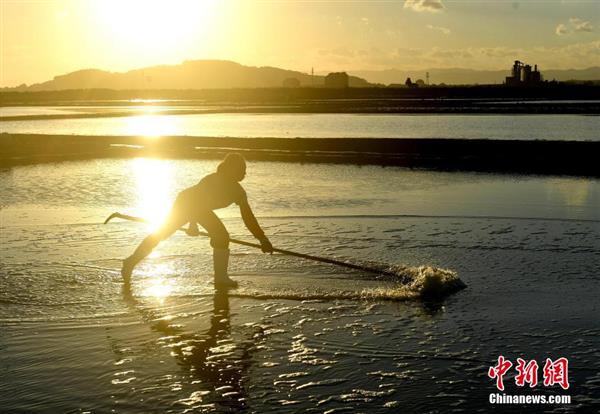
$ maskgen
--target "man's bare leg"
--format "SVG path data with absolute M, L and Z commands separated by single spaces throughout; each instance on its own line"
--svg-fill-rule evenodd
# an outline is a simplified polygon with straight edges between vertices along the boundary
M 153 234 L 146 237 L 140 244 L 136 249 L 132 255 L 123 260 L 121 272 L 122 277 L 125 284 L 130 284 L 132 274 L 133 270 L 137 264 L 151 253 L 153 249 L 157 246 L 160 241 L 159 236 Z

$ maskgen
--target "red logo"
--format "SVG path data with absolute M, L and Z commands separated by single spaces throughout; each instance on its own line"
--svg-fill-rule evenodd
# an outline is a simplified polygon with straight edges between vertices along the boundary
M 513 365 L 510 361 L 504 359 L 504 358 L 501 354 L 498 358 L 498 364 L 494 367 L 490 367 L 488 371 L 488 377 L 492 378 L 492 379 L 496 378 L 496 385 L 499 390 L 504 391 L 503 377 L 506 373 Z
M 538 363 L 534 360 L 529 361 L 529 363 L 525 364 L 526 361 L 520 358 L 517 358 L 517 364 L 516 368 L 519 374 L 515 376 L 515 381 L 516 385 L 521 387 L 528 383 L 530 388 L 536 387 L 538 380 Z
M 554 361 L 547 357 L 543 370 L 543 385 L 547 387 L 553 386 L 557 384 L 566 390 L 570 387 L 568 375 L 568 358 L 562 357 Z M 516 386 L 521 387 L 528 383 L 530 388 L 536 387 L 538 383 L 538 374 L 539 366 L 536 360 L 527 361 L 521 358 L 517 358 L 517 364 L 515 368 L 518 374 L 514 377 Z M 504 391 L 504 385 L 503 378 L 512 367 L 513 363 L 500 355 L 497 364 L 489 368 L 487 374 L 489 378 L 496 380 L 496 386 L 498 390 Z
M 558 384 L 565 390 L 569 388 L 568 373 L 568 361 L 566 358 L 562 357 L 553 362 L 548 357 L 543 369 L 544 375 L 544 386 L 552 386 Z

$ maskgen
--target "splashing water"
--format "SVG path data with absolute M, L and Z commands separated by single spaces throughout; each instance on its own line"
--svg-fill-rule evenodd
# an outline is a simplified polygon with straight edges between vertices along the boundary
M 386 271 L 386 275 L 367 280 L 348 279 L 346 283 L 342 284 L 334 283 L 326 278 L 306 280 L 300 277 L 282 277 L 273 283 L 251 280 L 241 282 L 240 288 L 230 292 L 230 296 L 260 299 L 321 300 L 384 300 L 395 301 L 412 300 L 439 301 L 452 294 L 466 288 L 466 284 L 458 277 L 457 273 L 451 270 L 428 266 L 413 267 L 402 265 L 384 266 L 379 263 L 378 267 Z
M 401 265 L 393 265 L 386 270 L 396 275 L 401 282 L 400 286 L 395 289 L 383 289 L 382 293 L 380 289 L 375 289 L 371 292 L 376 299 L 382 295 L 385 299 L 387 294 L 394 298 L 397 295 L 408 298 L 414 297 L 426 300 L 440 300 L 467 287 L 467 285 L 459 278 L 457 273 L 451 270 L 430 266 L 423 266 L 413 267 Z

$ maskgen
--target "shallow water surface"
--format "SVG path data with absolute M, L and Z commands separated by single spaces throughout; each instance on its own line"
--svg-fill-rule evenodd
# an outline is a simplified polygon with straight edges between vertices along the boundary
M 215 168 L 215 162 L 138 159 L 71 162 L 12 168 L 0 171 L 1 231 L 0 358 L 4 373 L 0 382 L 0 404 L 5 412 L 303 412 L 489 412 L 488 396 L 497 390 L 486 374 L 500 354 L 512 360 L 569 357 L 570 390 L 554 387 L 518 388 L 506 377 L 507 394 L 572 395 L 572 405 L 543 407 L 550 413 L 597 409 L 599 385 L 598 270 L 600 266 L 600 181 L 592 179 L 427 172 L 392 168 L 270 163 L 250 163 L 244 184 L 259 220 L 277 247 L 368 264 L 440 267 L 456 272 L 467 288 L 438 302 L 425 302 L 404 292 L 398 281 L 280 255 L 264 255 L 248 247 L 232 246 L 230 274 L 240 282 L 240 288 L 227 294 L 213 292 L 211 281 L 211 251 L 207 240 L 177 234 L 159 246 L 136 270 L 131 292 L 123 291 L 118 272 L 121 260 L 164 215 L 176 193 Z M 234 207 L 219 212 L 233 237 L 251 240 Z M 150 226 L 127 222 L 101 223 L 114 210 L 154 219 Z M 510 406 L 499 409 L 520 413 L 532 406 Z
M 177 115 L 163 115 L 149 114 L 124 117 L 102 118 L 9 121 L 0 123 L 0 130 L 7 133 L 85 135 L 203 136 L 218 137 L 276 137 L 341 138 L 437 138 L 551 140 L 597 141 L 599 137 L 597 132 L 600 128 L 600 116 L 568 115 L 367 115 L 345 114 L 226 114 Z

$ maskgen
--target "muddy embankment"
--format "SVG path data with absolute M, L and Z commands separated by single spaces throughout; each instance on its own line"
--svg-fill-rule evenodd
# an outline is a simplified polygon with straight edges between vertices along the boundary
M 362 165 L 375 165 L 453 171 L 473 171 L 530 174 L 550 174 L 600 177 L 600 167 L 598 156 L 600 152 L 600 142 L 582 141 L 551 141 L 467 139 L 335 138 L 237 138 L 215 137 L 164 137 L 156 138 L 125 136 L 88 136 L 9 134 L 0 134 L 0 166 L 5 167 L 46 162 L 106 158 L 152 157 L 178 159 L 216 159 L 231 151 L 241 152 L 248 160 L 265 161 L 351 164 Z

